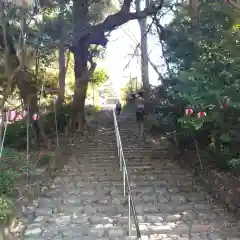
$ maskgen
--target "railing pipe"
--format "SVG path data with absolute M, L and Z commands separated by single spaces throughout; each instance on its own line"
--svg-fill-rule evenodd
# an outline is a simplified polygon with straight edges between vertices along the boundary
M 136 229 L 137 239 L 141 239 L 141 235 L 138 222 L 136 210 L 131 191 L 129 179 L 127 170 L 126 163 L 124 156 L 121 139 L 118 126 L 115 110 L 113 108 L 113 112 L 114 126 L 116 139 L 118 151 L 119 160 L 120 170 L 121 171 L 123 172 L 123 185 L 124 191 L 123 189 L 124 195 L 125 197 L 126 195 L 126 191 L 127 189 L 128 199 L 128 227 L 129 237 L 131 237 L 131 229 L 132 231 L 131 224 L 131 212 L 133 217 L 135 227 Z

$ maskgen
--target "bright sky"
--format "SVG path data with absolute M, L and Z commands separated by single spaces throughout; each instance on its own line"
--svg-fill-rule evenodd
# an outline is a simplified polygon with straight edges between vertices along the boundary
M 99 62 L 99 67 L 105 69 L 108 73 L 113 84 L 115 89 L 120 91 L 120 88 L 124 87 L 126 83 L 130 77 L 136 77 L 141 81 L 141 74 L 140 57 L 134 57 L 129 65 L 129 67 L 125 68 L 132 56 L 134 52 L 136 46 L 140 40 L 140 29 L 137 20 L 134 20 L 123 25 L 116 30 L 112 32 L 109 42 L 107 46 L 106 54 L 105 59 Z M 161 57 L 162 55 L 161 47 L 158 41 L 157 36 L 153 36 L 149 34 L 148 39 L 148 50 L 151 61 L 161 69 L 160 67 L 164 62 Z M 159 83 L 157 74 L 152 68 L 149 63 L 149 73 L 150 83 L 154 85 Z M 171 20 L 171 16 L 167 15 L 161 22 L 163 25 L 167 23 Z

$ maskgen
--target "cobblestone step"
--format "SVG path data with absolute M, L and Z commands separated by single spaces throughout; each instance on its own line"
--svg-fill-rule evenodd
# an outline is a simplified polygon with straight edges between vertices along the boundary
M 87 141 L 77 139 L 72 150 L 72 156 L 67 164 L 44 194 L 38 201 L 38 206 L 35 211 L 35 220 L 27 227 L 23 240 L 51 239 L 56 240 L 70 239 L 81 240 L 113 240 L 136 239 L 136 237 L 128 238 L 128 212 L 127 197 L 123 196 L 122 172 L 120 172 L 113 126 L 109 124 L 103 128 L 99 127 L 99 131 L 93 136 L 89 136 Z M 224 240 L 240 240 L 240 223 L 232 216 L 225 212 L 223 208 L 215 204 L 210 196 L 204 192 L 200 186 L 196 186 L 191 174 L 181 169 L 172 162 L 164 142 L 159 145 L 153 145 L 150 140 L 144 143 L 137 137 L 135 123 L 121 119 L 119 127 L 123 144 L 123 148 L 127 165 L 131 188 L 143 240 Z M 136 236 L 133 219 L 131 218 L 132 234 Z
M 128 221 L 126 221 L 128 214 L 127 198 L 123 196 L 123 187 L 122 176 L 119 170 L 115 139 L 111 132 L 111 135 L 101 131 L 97 135 L 101 140 L 97 139 L 93 136 L 88 138 L 88 142 L 84 142 L 76 141 L 77 148 L 72 153 L 72 155 L 68 163 L 60 173 L 53 183 L 45 192 L 38 202 L 38 207 L 34 210 L 35 218 L 32 224 L 28 225 L 24 234 L 23 240 L 51 239 L 55 240 L 60 239 L 90 240 L 101 239 L 127 239 L 128 232 L 127 231 Z
M 145 239 L 184 239 L 209 240 L 240 239 L 240 222 L 230 215 L 220 206 L 214 204 L 211 196 L 204 192 L 201 186 L 197 186 L 191 174 L 179 168 L 172 160 L 166 148 L 167 144 L 163 143 L 161 146 L 152 144 L 150 140 L 143 142 L 136 136 L 136 126 L 120 119 L 119 128 L 123 143 L 123 149 L 125 158 L 127 162 L 128 171 L 131 183 L 131 189 L 135 203 L 136 211 L 138 216 L 141 233 Z

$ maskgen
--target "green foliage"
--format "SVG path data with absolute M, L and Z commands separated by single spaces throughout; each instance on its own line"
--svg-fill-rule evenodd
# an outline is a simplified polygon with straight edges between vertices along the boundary
M 240 171 L 240 158 L 236 159 L 231 159 L 229 162 L 230 167 L 234 168 L 232 169 L 237 169 L 237 171 Z
M 105 71 L 101 69 L 96 69 L 90 79 L 90 84 L 96 87 L 99 86 L 100 86 L 109 79 L 109 77 Z
M 51 162 L 52 158 L 53 157 L 47 154 L 41 153 L 40 152 L 38 163 L 40 166 L 44 166 L 49 164 Z
M 7 218 L 12 212 L 12 210 L 14 206 L 12 200 L 4 196 L 0 196 L 0 222 L 5 222 Z
M 240 135 L 237 133 L 240 126 L 240 97 L 239 93 L 240 89 L 240 60 L 238 51 L 239 45 L 239 34 L 231 30 L 234 25 L 234 20 L 230 10 L 226 8 L 225 2 L 211 1 L 201 1 L 199 9 L 198 24 L 193 27 L 189 9 L 184 6 L 179 7 L 174 19 L 166 29 L 166 37 L 164 46 L 166 59 L 171 69 L 170 79 L 177 83 L 167 88 L 168 97 L 176 107 L 178 120 L 175 124 L 175 130 L 181 136 L 190 129 L 192 129 L 192 138 L 196 137 L 199 142 L 204 142 L 206 151 L 209 149 L 215 154 L 214 158 L 218 165 L 224 166 L 223 168 L 233 167 L 239 157 L 238 146 L 240 142 Z M 188 107 L 194 108 L 194 116 L 184 116 L 184 111 Z M 195 114 L 200 111 L 205 111 L 208 116 L 198 119 Z M 186 137 L 179 137 L 179 141 L 186 141 Z M 224 101 L 227 107 L 223 108 Z
M 1 172 L 8 173 L 13 171 L 18 174 L 15 176 L 25 175 L 34 172 L 35 168 L 34 164 L 32 163 L 31 159 L 27 160 L 26 158 L 26 154 L 25 153 L 21 153 L 12 148 L 5 147 L 3 150 L 2 155 L 1 163 L 0 164 L 0 168 Z
M 133 77 L 129 79 L 126 84 L 121 90 L 122 99 L 125 101 L 129 100 L 127 98 L 129 93 L 134 92 L 135 92 L 141 89 L 142 85 L 142 83 L 138 81 L 137 77 Z
M 7 194 L 11 194 L 16 180 L 18 176 L 17 172 L 12 170 L 8 170 L 6 171 L 1 171 L 0 174 L 0 196 L 3 195 Z
M 25 145 L 26 143 L 26 122 L 24 121 L 20 121 L 13 123 L 7 126 L 7 127 L 6 133 L 5 140 L 4 144 L 9 146 L 14 147 L 21 145 Z
M 26 122 L 24 121 L 19 121 L 8 125 L 4 145 L 13 148 L 25 149 L 26 147 Z M 71 104 L 65 104 L 59 109 L 58 110 L 59 117 L 58 118 L 58 127 L 60 131 L 64 131 L 64 128 L 67 124 L 70 118 L 71 114 Z M 43 122 L 46 133 L 55 131 L 54 118 L 54 114 L 55 113 L 51 112 L 43 116 L 42 114 L 40 117 Z M 98 111 L 99 111 L 98 107 L 88 106 L 86 108 L 86 116 L 93 115 Z M 3 155 L 6 154 L 7 149 L 3 150 Z M 19 159 L 21 158 L 24 159 L 24 156 L 20 154 Z M 15 151 L 14 154 L 18 154 Z M 18 160 L 21 161 L 23 160 Z

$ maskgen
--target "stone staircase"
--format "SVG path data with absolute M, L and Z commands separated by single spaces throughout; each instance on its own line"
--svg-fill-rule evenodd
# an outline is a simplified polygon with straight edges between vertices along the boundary
M 167 240 L 174 239 L 185 240 L 189 239 L 194 240 L 235 240 L 240 239 L 240 223 L 234 217 L 230 215 L 220 206 L 214 203 L 213 199 L 199 186 L 195 185 L 195 182 L 191 174 L 181 169 L 172 161 L 174 157 L 169 154 L 167 141 L 163 139 L 159 143 L 155 143 L 148 136 L 143 143 L 136 134 L 136 125 L 134 120 L 129 120 L 118 118 L 120 133 L 122 139 L 123 149 L 131 181 L 132 191 L 138 217 L 142 239 L 148 239 L 155 240 L 162 239 Z
M 39 199 L 37 208 L 35 210 L 35 218 L 33 222 L 27 226 L 22 239 L 27 240 L 39 240 L 50 239 L 54 240 L 71 239 L 78 240 L 115 239 L 113 240 L 127 239 L 128 234 L 127 230 L 128 224 L 128 207 L 126 199 L 123 195 L 123 182 L 120 172 L 114 131 L 112 122 L 109 126 L 103 127 L 99 125 L 96 133 L 88 137 L 87 141 L 76 139 L 75 146 L 71 146 L 72 154 L 63 170 L 59 172 L 58 176 L 45 192 L 43 196 Z
M 123 197 L 123 184 L 117 156 L 115 136 L 112 121 L 107 121 L 103 119 L 103 123 L 99 124 L 95 133 L 88 137 L 88 141 L 77 139 L 75 145 L 67 146 L 72 154 L 63 170 L 59 172 L 57 177 L 38 201 L 38 205 L 35 211 L 35 220 L 28 225 L 22 239 L 27 240 L 42 240 L 46 239 L 59 240 L 65 239 L 84 240 L 119 240 L 128 239 L 128 212 L 127 197 Z M 140 230 L 142 235 L 142 240 L 171 240 L 185 240 L 189 239 L 196 240 L 235 240 L 240 239 L 239 223 L 219 206 L 213 203 L 212 199 L 200 187 L 195 186 L 191 174 L 182 170 L 172 162 L 164 140 L 157 144 L 152 143 L 150 137 L 145 144 L 136 136 L 135 120 L 119 119 L 120 131 L 131 183 L 131 187 L 138 216 Z M 107 119 L 111 119 L 111 113 Z

